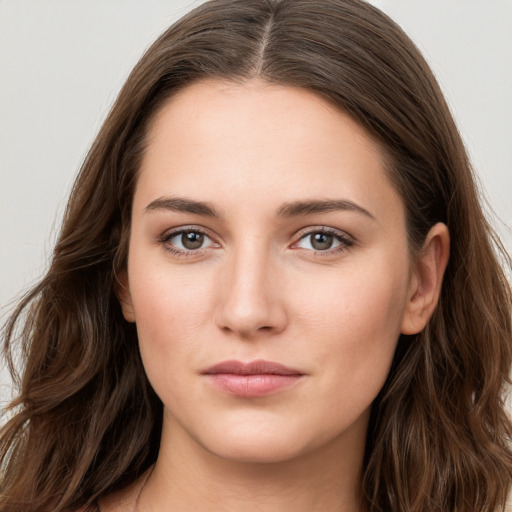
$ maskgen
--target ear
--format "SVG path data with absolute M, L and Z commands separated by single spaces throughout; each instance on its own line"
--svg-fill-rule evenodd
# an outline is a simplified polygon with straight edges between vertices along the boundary
M 432 315 L 438 302 L 444 273 L 448 262 L 450 249 L 450 239 L 447 226 L 442 223 L 437 223 L 430 230 L 419 255 L 413 264 L 407 300 L 402 321 L 401 334 L 416 334 L 424 328 Z
M 135 323 L 135 314 L 131 297 L 129 286 L 128 274 L 126 269 L 123 269 L 117 276 L 116 290 L 115 291 L 121 306 L 123 315 L 128 322 Z

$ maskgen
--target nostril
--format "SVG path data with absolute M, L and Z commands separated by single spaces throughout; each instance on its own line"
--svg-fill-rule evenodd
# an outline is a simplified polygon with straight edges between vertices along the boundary
M 227 334 L 240 336 L 242 338 L 251 338 L 258 335 L 266 334 L 270 334 L 277 329 L 271 325 L 265 325 L 258 327 L 252 328 L 248 326 L 238 326 L 238 327 L 227 325 L 221 327 L 223 332 Z

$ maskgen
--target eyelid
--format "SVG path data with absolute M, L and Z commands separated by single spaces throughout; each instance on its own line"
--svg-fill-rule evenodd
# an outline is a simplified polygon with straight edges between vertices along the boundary
M 289 247 L 293 249 L 311 253 L 321 256 L 328 256 L 345 251 L 356 244 L 354 237 L 339 229 L 326 226 L 318 225 L 316 226 L 309 226 L 298 231 L 293 237 L 294 241 Z M 213 248 L 218 248 L 222 245 L 217 241 L 217 237 L 210 230 L 198 225 L 184 225 L 168 229 L 158 237 L 158 242 L 163 245 L 165 249 L 175 255 L 184 257 L 198 255 Z M 200 233 L 209 238 L 212 243 L 205 247 L 201 247 L 197 249 L 181 249 L 170 244 L 169 241 L 174 237 L 187 232 L 195 232 Z M 305 238 L 316 233 L 322 233 L 334 236 L 341 243 L 333 248 L 323 250 L 309 249 L 297 247 L 298 243 Z
M 350 235 L 344 231 L 332 227 L 317 225 L 319 226 L 309 226 L 298 231 L 294 236 L 294 241 L 291 246 L 293 249 L 306 251 L 322 255 L 331 255 L 334 253 L 344 251 L 355 245 L 356 242 L 353 236 Z M 307 249 L 296 247 L 299 242 L 308 236 L 316 233 L 321 233 L 334 236 L 341 244 L 335 248 L 323 250 Z
M 189 232 L 197 232 L 205 235 L 212 238 L 209 230 L 197 225 L 185 225 L 181 226 L 175 227 L 165 230 L 159 237 L 159 240 L 167 240 L 172 237 L 182 233 Z
M 220 247 L 220 243 L 217 241 L 215 236 L 209 230 L 197 225 L 186 225 L 182 226 L 176 227 L 167 230 L 158 237 L 158 242 L 163 245 L 165 249 L 175 255 L 182 256 L 189 256 L 198 255 L 207 250 Z M 211 240 L 212 244 L 196 249 L 183 249 L 170 245 L 169 241 L 173 238 L 179 235 L 188 232 L 194 232 L 199 233 Z

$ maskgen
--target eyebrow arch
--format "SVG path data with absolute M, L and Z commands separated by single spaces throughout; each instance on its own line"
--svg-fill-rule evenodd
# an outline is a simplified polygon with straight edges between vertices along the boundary
M 197 201 L 185 198 L 177 197 L 162 197 L 153 201 L 146 206 L 145 211 L 148 212 L 155 210 L 168 210 L 180 213 L 181 212 L 216 218 L 221 218 L 221 214 L 208 202 Z
M 351 211 L 360 213 L 368 217 L 373 220 L 376 220 L 375 216 L 363 207 L 349 200 L 341 199 L 333 199 L 329 200 L 322 200 L 300 201 L 283 204 L 278 210 L 277 217 L 283 217 L 285 218 L 298 216 L 302 216 L 333 211 Z

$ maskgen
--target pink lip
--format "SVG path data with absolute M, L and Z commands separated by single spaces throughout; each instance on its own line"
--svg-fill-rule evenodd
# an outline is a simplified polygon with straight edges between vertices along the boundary
M 299 371 L 277 363 L 261 360 L 257 360 L 249 363 L 245 363 L 238 361 L 225 361 L 217 364 L 202 372 L 215 387 L 229 394 L 247 398 L 265 396 L 285 389 L 296 383 L 304 374 Z

